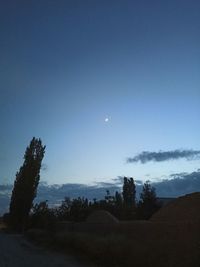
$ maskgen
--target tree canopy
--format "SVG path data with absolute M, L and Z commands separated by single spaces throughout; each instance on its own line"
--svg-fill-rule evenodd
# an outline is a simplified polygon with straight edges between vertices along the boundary
M 153 213 L 159 209 L 159 204 L 157 200 L 156 192 L 154 187 L 152 187 L 149 181 L 146 181 L 143 186 L 142 191 L 140 195 L 140 200 L 138 204 L 138 209 L 139 217 L 146 219 L 149 219 L 152 215 Z
M 123 191 L 122 193 L 123 195 L 124 205 L 128 207 L 135 207 L 135 203 L 136 191 L 135 184 L 133 178 L 130 178 L 124 177 Z
M 20 169 L 16 174 L 16 178 L 15 180 L 10 203 L 10 223 L 15 229 L 22 230 L 25 226 L 26 220 L 28 216 L 33 203 L 34 198 L 36 197 L 37 189 L 39 182 L 40 176 L 40 172 L 42 160 L 44 156 L 45 150 L 45 146 L 42 145 L 41 139 L 37 139 L 34 136 L 29 145 L 26 149 L 24 157 L 24 162 Z

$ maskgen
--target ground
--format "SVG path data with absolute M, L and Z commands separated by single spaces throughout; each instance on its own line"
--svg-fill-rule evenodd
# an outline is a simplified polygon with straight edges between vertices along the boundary
M 58 253 L 47 251 L 43 248 L 39 248 L 30 243 L 26 240 L 20 235 L 14 234 L 6 234 L 0 231 L 0 266 L 3 267 L 94 267 L 93 265 L 84 263 L 80 263 L 80 261 L 69 255 L 63 255 Z

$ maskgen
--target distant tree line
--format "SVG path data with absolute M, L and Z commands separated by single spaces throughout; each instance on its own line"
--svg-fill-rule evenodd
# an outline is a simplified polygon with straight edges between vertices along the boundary
M 58 207 L 50 208 L 47 201 L 41 202 L 34 205 L 31 211 L 29 219 L 29 227 L 48 229 L 53 230 L 56 222 L 61 221 L 69 221 L 78 222 L 85 221 L 89 214 L 97 210 L 104 210 L 108 211 L 115 216 L 120 220 L 147 220 L 161 207 L 157 199 L 155 190 L 148 181 L 144 183 L 142 191 L 140 195 L 139 201 L 136 201 L 136 197 L 135 184 L 133 178 L 124 177 L 124 181 L 122 193 L 116 191 L 114 195 L 110 194 L 109 190 L 106 191 L 105 199 L 99 200 L 94 199 L 90 201 L 86 198 L 82 197 L 71 199 L 67 196 Z
M 41 164 L 45 153 L 45 146 L 42 145 L 41 139 L 37 139 L 34 137 L 31 141 L 25 152 L 23 165 L 17 173 L 11 198 L 9 213 L 4 215 L 4 220 L 14 229 L 20 231 L 29 227 L 53 229 L 57 221 L 63 221 L 63 220 L 79 222 L 85 220 L 89 214 L 96 210 L 102 209 L 108 211 L 119 219 L 122 220 L 148 219 L 158 210 L 160 206 L 157 199 L 155 190 L 148 181 L 143 186 L 139 201 L 136 200 L 136 186 L 133 178 L 124 177 L 122 192 L 116 191 L 114 195 L 110 194 L 109 190 L 106 191 L 105 199 L 99 200 L 93 199 L 92 201 L 85 198 L 80 197 L 73 199 L 66 197 L 58 207 L 50 208 L 47 201 L 41 202 L 37 204 L 33 205 L 33 201 L 36 196 L 38 184 L 39 184 Z

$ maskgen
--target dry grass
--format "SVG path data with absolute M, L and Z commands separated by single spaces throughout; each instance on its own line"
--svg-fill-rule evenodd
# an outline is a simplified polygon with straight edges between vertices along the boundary
M 176 201 L 160 210 L 150 221 L 145 221 L 119 222 L 114 224 L 96 223 L 87 222 L 82 224 L 73 225 L 73 231 L 62 231 L 54 236 L 52 242 L 56 248 L 67 252 L 72 251 L 75 253 L 85 255 L 99 263 L 107 266 L 118 267 L 171 267 L 200 267 L 200 221 L 198 220 L 200 208 L 200 193 L 190 195 L 180 198 Z
M 162 267 L 199 267 L 199 253 L 198 242 L 194 239 L 190 240 L 182 235 L 176 235 L 176 231 L 179 227 L 179 225 L 173 225 L 173 231 L 170 230 L 171 224 L 168 229 L 167 225 L 160 225 L 152 223 L 148 224 L 148 230 L 143 234 L 144 222 L 140 229 L 137 222 L 137 233 L 127 230 L 122 233 L 119 232 L 108 235 L 99 235 L 84 233 L 61 233 L 55 236 L 55 242 L 57 246 L 67 251 L 70 249 L 76 252 L 85 254 L 103 264 L 109 266 L 122 266 L 151 267 L 155 266 Z M 160 234 L 156 233 L 160 232 Z

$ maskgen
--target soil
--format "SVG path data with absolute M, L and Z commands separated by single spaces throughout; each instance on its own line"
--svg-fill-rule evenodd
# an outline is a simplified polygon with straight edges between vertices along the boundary
M 94 267 L 93 265 L 89 264 L 82 263 L 78 260 L 72 256 L 68 255 L 64 255 L 56 252 L 48 251 L 43 248 L 37 247 L 31 243 L 24 239 L 22 235 L 14 234 L 7 234 L 0 231 L 0 266 L 3 267 Z

